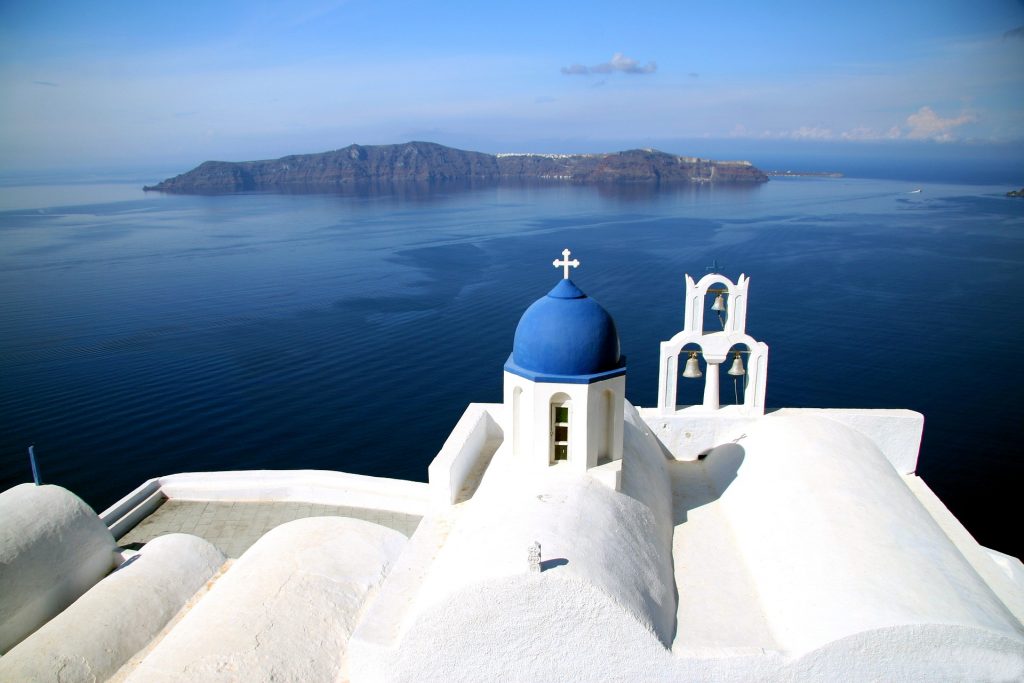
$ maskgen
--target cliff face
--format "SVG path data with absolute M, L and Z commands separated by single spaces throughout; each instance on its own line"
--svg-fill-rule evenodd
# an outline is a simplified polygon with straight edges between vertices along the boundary
M 370 146 L 353 145 L 339 150 L 315 154 L 289 156 L 274 160 L 239 162 L 208 161 L 188 172 L 143 189 L 179 193 L 212 193 L 285 189 L 327 191 L 361 183 L 433 182 L 454 180 L 557 179 L 579 182 L 765 182 L 768 176 L 747 162 L 719 162 L 672 155 L 653 150 L 634 150 L 610 154 L 586 155 L 493 155 L 455 149 L 432 143 L 412 142 L 406 144 Z
M 767 176 L 748 162 L 724 162 L 672 155 L 655 150 L 643 149 L 608 154 L 543 156 L 529 155 L 502 155 L 498 160 L 503 177 L 530 178 L 559 178 L 582 182 L 766 182 Z
M 292 155 L 273 160 L 238 162 L 209 161 L 188 172 L 144 189 L 186 193 L 247 191 L 280 188 L 322 188 L 326 190 L 340 185 L 363 182 L 395 182 L 418 181 L 423 182 L 475 178 L 497 178 L 499 174 L 495 156 L 454 149 L 431 143 L 414 142 L 402 145 L 362 146 L 354 145 L 338 150 L 316 154 Z

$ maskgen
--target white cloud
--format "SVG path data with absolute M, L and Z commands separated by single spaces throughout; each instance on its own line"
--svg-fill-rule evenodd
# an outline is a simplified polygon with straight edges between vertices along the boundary
M 933 140 L 941 142 L 947 142 L 955 139 L 952 133 L 954 129 L 962 125 L 976 121 L 976 117 L 970 114 L 962 114 L 955 118 L 943 118 L 937 114 L 929 106 L 922 106 L 917 112 L 907 117 L 906 122 L 910 129 L 906 136 L 911 139 L 924 140 Z
M 875 141 L 899 139 L 904 135 L 898 126 L 893 126 L 886 130 L 880 130 L 865 126 L 859 126 L 846 130 L 837 132 L 831 128 L 819 125 L 809 126 L 805 125 L 794 129 L 769 129 L 758 132 L 751 131 L 745 126 L 741 124 L 736 124 L 726 137 L 739 138 L 812 141 Z
M 842 132 L 839 137 L 844 140 L 859 141 L 870 141 L 898 139 L 902 136 L 902 132 L 898 126 L 892 126 L 886 131 L 881 131 L 865 126 L 859 126 L 852 129 Z
M 589 68 L 580 64 L 573 64 L 567 67 L 562 67 L 561 72 L 566 75 L 587 75 L 591 72 Z
M 943 118 L 928 106 L 922 106 L 918 111 L 908 116 L 903 127 L 897 125 L 877 128 L 861 125 L 843 130 L 837 130 L 821 125 L 805 125 L 792 129 L 766 129 L 759 132 L 750 131 L 744 125 L 736 125 L 727 136 L 736 138 L 746 138 L 831 141 L 880 141 L 902 139 L 950 142 L 958 139 L 953 135 L 957 127 L 977 121 L 976 117 L 970 113 L 964 113 L 954 118 Z
M 642 66 L 636 60 L 619 53 L 615 53 L 609 62 L 603 63 L 588 67 L 577 63 L 566 67 L 562 67 L 561 72 L 566 75 L 576 75 L 607 74 L 617 72 L 629 74 L 647 74 L 654 73 L 657 68 L 655 62 L 651 61 Z
M 829 140 L 835 137 L 831 129 L 818 126 L 802 126 L 792 132 L 788 135 L 791 139 L 802 140 Z

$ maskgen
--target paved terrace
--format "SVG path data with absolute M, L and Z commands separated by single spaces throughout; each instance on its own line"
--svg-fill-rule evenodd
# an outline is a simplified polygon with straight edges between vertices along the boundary
M 409 537 L 421 521 L 420 516 L 382 510 L 297 502 L 191 501 L 170 499 L 117 541 L 120 546 L 136 548 L 160 535 L 177 532 L 200 536 L 214 545 L 229 558 L 237 558 L 266 532 L 286 522 L 302 518 L 320 516 L 337 516 L 361 519 L 395 529 Z

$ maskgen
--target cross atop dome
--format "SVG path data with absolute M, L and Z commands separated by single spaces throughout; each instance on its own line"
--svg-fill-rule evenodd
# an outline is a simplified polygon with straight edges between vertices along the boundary
M 570 275 L 570 267 L 577 268 L 580 264 L 577 259 L 569 260 L 570 253 L 572 252 L 567 248 L 561 252 L 563 257 L 563 261 L 555 260 L 553 262 L 553 266 L 557 268 L 562 267 L 564 270 L 563 279 L 569 279 Z

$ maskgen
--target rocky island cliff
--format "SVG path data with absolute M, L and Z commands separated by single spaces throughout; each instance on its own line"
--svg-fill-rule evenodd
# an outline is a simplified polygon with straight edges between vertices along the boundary
M 441 181 L 557 180 L 584 183 L 759 183 L 767 181 L 767 175 L 747 161 L 718 161 L 678 156 L 650 149 L 632 150 L 614 153 L 577 155 L 543 154 L 490 154 L 461 150 L 427 142 L 410 142 L 404 144 L 367 146 L 353 145 L 329 152 L 288 156 L 273 160 L 238 162 L 206 161 L 195 169 L 143 189 L 175 193 L 219 193 L 284 190 L 327 191 L 363 183 L 430 182 Z

